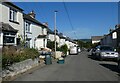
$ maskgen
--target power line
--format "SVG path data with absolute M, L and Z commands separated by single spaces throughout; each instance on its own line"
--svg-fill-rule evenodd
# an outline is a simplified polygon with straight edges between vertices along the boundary
M 74 31 L 74 28 L 70 18 L 70 15 L 69 15 L 67 7 L 64 1 L 65 0 L 63 0 L 63 4 L 67 14 L 69 22 L 73 31 Z M 75 36 L 78 40 L 78 38 L 75 32 L 74 33 Z

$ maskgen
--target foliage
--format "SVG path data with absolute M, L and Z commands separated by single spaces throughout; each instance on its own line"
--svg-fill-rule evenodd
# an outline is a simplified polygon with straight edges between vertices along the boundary
M 78 43 L 79 47 L 83 48 L 81 47 L 88 48 L 93 48 L 101 44 L 99 43 L 92 44 L 91 42 L 84 42 L 80 40 L 76 40 Z
M 80 40 L 77 40 L 79 47 L 83 48 L 81 47 L 90 48 L 92 47 L 92 46 L 91 42 L 84 42 Z
M 99 43 L 94 43 L 94 45 L 93 43 L 91 47 L 94 48 L 99 45 L 101 44 Z
M 68 48 L 66 44 L 64 46 L 63 44 L 60 48 L 61 51 L 65 54 L 67 54 Z
M 20 44 L 23 48 L 25 45 L 25 40 L 21 40 L 20 43 Z
M 48 41 L 47 43 L 47 47 L 53 50 L 54 51 L 55 46 L 55 42 L 53 41 Z M 58 47 L 58 43 L 56 41 L 56 48 L 58 48 L 57 45 Z
M 5 67 L 13 64 L 14 63 L 22 61 L 27 59 L 31 59 L 29 58 L 33 59 L 39 56 L 39 52 L 35 49 L 31 48 L 23 48 L 18 50 L 14 49 L 13 50 L 13 46 L 12 48 L 3 48 L 2 62 L 2 67 L 5 68 Z

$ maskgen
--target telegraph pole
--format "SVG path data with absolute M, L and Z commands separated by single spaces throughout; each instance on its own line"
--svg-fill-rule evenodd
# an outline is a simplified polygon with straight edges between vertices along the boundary
M 54 17 L 55 15 L 54 20 L 54 30 L 55 34 L 54 35 L 55 47 L 55 57 L 56 55 L 56 13 L 59 11 L 54 11 Z

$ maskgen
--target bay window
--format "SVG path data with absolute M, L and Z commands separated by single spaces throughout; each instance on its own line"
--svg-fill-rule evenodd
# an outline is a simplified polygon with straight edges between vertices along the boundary
M 12 44 L 15 44 L 15 35 L 17 34 L 9 32 L 4 32 L 3 41 L 3 42 L 5 45 L 10 44 L 8 45 Z

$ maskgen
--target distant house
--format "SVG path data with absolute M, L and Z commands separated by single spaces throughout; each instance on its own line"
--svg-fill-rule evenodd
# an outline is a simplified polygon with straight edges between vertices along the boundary
M 0 28 L 2 31 L 0 34 L 0 44 L 2 48 L 3 44 L 6 45 L 15 45 L 19 44 L 19 36 L 22 36 L 23 34 L 23 9 L 22 9 L 10 2 L 1 2 L 0 5 L 0 12 L 1 10 L 0 17 Z
M 24 14 L 24 38 L 26 41 L 26 45 L 31 48 L 34 47 L 32 48 L 37 48 L 39 51 L 41 48 L 45 48 L 47 43 L 46 44 L 47 38 L 47 26 L 41 23 L 37 20 L 35 18 L 35 14 L 33 10 L 32 12 L 31 12 L 28 14 Z
M 54 31 L 53 31 L 50 29 L 48 29 L 48 40 L 53 41 L 55 41 L 55 35 Z M 56 32 L 56 41 L 58 44 L 59 47 L 60 38 L 58 32 Z
M 91 37 L 92 43 L 93 44 L 101 42 L 99 41 L 104 37 L 102 36 L 93 36 Z
M 68 37 L 67 36 L 65 42 L 68 47 L 68 49 L 69 49 L 74 46 L 78 46 L 77 43 Z

